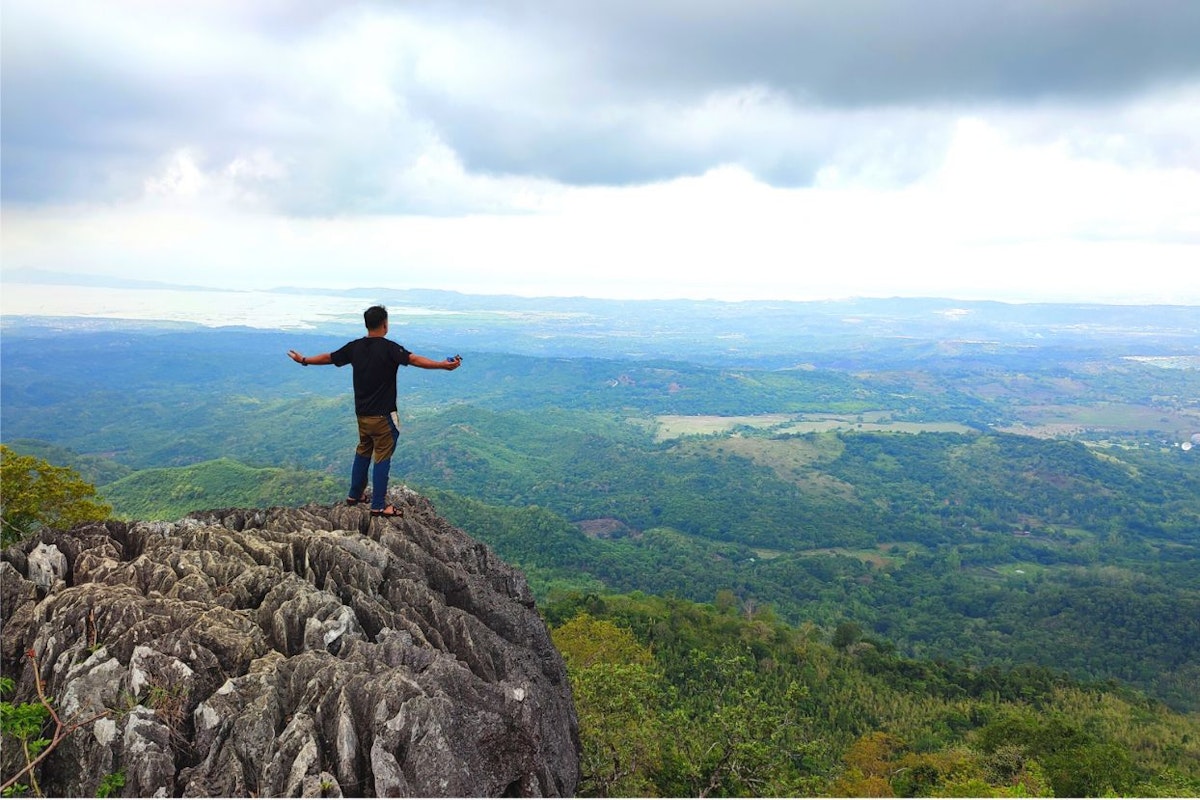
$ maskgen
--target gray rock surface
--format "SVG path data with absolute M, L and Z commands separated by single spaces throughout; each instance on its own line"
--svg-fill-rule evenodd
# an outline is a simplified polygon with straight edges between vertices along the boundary
M 94 796 L 102 777 L 123 770 L 125 796 L 562 796 L 574 794 L 578 778 L 578 729 L 564 665 L 535 609 L 527 582 L 483 545 L 441 519 L 427 500 L 403 488 L 388 497 L 405 512 L 401 519 L 371 518 L 365 508 L 309 506 L 301 509 L 227 510 L 200 513 L 175 523 L 104 523 L 51 532 L 5 551 L 0 567 L 3 673 L 17 680 L 17 702 L 35 698 L 34 661 L 65 722 L 108 714 L 75 732 L 47 759 L 40 773 L 41 788 L 50 796 Z M 13 774 L 17 748 L 5 747 L 3 775 Z

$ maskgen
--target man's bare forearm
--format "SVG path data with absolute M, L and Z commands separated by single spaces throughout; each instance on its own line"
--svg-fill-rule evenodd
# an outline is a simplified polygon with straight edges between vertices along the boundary
M 329 365 L 333 363 L 332 358 L 330 353 L 324 353 L 314 356 L 304 356 L 293 350 L 289 350 L 288 355 L 292 360 L 305 366 L 314 365 Z
M 454 370 L 460 366 L 462 361 L 461 356 L 457 356 L 444 360 L 437 361 L 415 354 L 410 354 L 408 362 L 410 366 L 415 366 L 424 369 Z

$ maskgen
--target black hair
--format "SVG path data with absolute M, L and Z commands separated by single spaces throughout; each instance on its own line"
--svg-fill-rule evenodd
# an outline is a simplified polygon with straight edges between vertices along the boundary
M 386 307 L 380 305 L 369 307 L 364 313 L 364 320 L 367 331 L 376 330 L 386 322 L 388 318 L 388 313 Z

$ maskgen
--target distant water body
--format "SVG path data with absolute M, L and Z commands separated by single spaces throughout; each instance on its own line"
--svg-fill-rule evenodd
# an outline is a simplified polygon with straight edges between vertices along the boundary
M 240 326 L 269 329 L 310 329 L 325 325 L 342 323 L 361 324 L 362 310 L 377 302 L 378 298 L 310 293 L 251 291 L 190 290 L 151 288 L 116 288 L 42 284 L 6 283 L 0 290 L 0 315 L 12 316 L 73 317 L 193 323 L 211 327 Z M 391 314 L 415 315 L 438 313 L 422 308 L 388 308 Z

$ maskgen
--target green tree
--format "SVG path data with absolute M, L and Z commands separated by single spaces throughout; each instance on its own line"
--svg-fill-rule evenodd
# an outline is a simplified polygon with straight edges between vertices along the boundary
M 895 790 L 889 778 L 894 773 L 893 758 L 902 747 L 902 743 L 895 737 L 879 730 L 860 737 L 848 748 L 844 756 L 845 772 L 832 786 L 833 794 L 848 797 L 886 797 L 895 796 Z
M 1007 746 L 1037 760 L 1042 766 L 1055 795 L 1076 797 L 1124 794 L 1133 788 L 1138 778 L 1136 767 L 1128 750 L 1089 731 L 1060 712 L 1041 714 L 1024 711 L 1010 713 L 984 727 L 979 733 L 978 742 L 986 753 L 995 754 Z
M 5 796 L 10 786 L 22 791 L 29 790 L 31 784 L 35 797 L 41 795 L 33 765 L 38 755 L 50 744 L 50 740 L 42 737 L 43 728 L 50 715 L 50 707 L 41 703 L 26 703 L 14 704 L 7 701 L 0 701 L 0 733 L 5 737 L 11 737 L 20 749 L 26 769 L 16 777 L 27 775 L 30 781 L 30 785 L 16 783 L 15 778 L 5 781 Z M 13 691 L 14 683 L 11 678 L 0 678 L 0 693 L 7 693 Z
M 73 469 L 55 466 L 34 457 L 19 454 L 0 444 L 0 544 L 7 546 L 43 527 L 65 528 L 82 522 L 106 519 L 112 508 L 98 499 L 95 487 L 83 480 Z
M 845 650 L 851 646 L 861 641 L 863 634 L 863 629 L 858 623 L 852 622 L 843 622 L 838 625 L 833 636 L 832 641 L 833 646 L 840 650 Z
M 668 722 L 670 729 L 663 780 L 667 794 L 685 796 L 795 796 L 812 792 L 801 765 L 809 748 L 811 735 L 807 720 L 801 718 L 800 707 L 808 698 L 808 690 L 798 682 L 779 678 L 773 667 L 764 673 L 747 649 L 734 646 L 714 652 L 692 651 L 687 658 L 686 673 L 675 687 L 677 700 Z
M 662 680 L 650 651 L 638 642 L 630 632 L 610 622 L 582 613 L 552 632 L 552 636 L 568 667 L 578 716 L 583 750 L 581 762 L 582 779 L 581 794 L 587 796 L 649 796 L 655 793 L 651 776 L 660 765 L 662 736 L 658 710 L 663 705 Z

